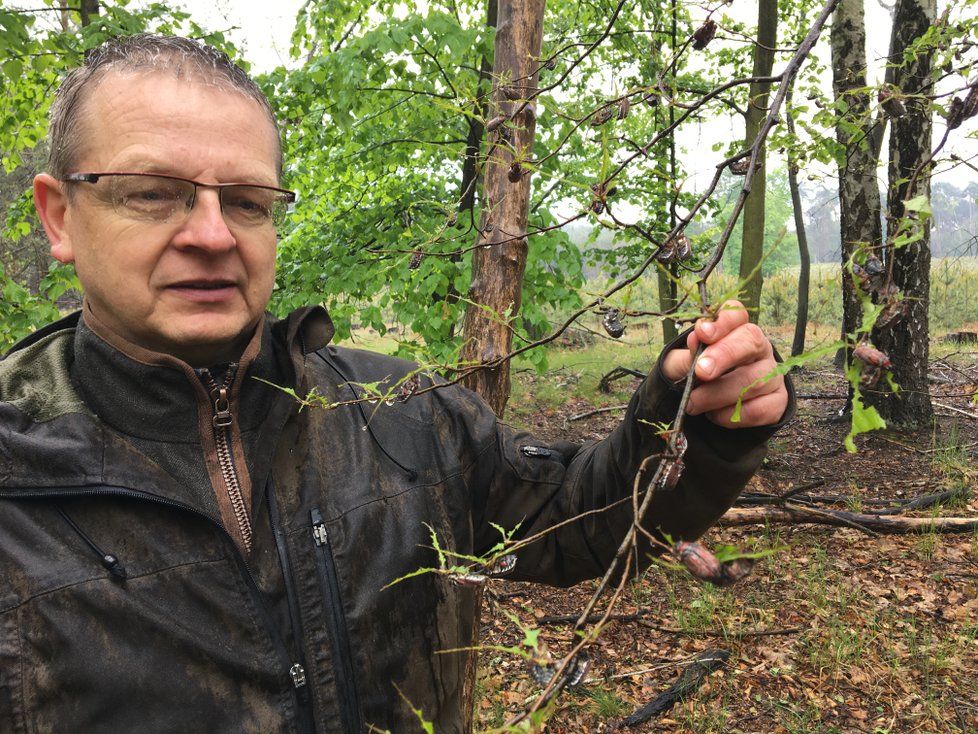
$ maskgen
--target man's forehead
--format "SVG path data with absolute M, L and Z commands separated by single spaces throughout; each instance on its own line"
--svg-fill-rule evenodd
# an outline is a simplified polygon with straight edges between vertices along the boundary
M 231 95 L 254 102 L 256 107 L 260 107 L 254 98 L 222 77 L 211 74 L 205 74 L 198 70 L 177 65 L 174 69 L 146 67 L 111 66 L 102 70 L 90 80 L 86 100 L 91 100 L 94 96 L 106 96 L 97 94 L 108 87 L 110 94 L 118 92 L 119 88 L 146 87 L 151 89 L 169 81 Z

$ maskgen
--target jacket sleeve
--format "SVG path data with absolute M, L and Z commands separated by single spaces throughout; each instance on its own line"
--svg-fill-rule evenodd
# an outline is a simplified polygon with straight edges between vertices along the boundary
M 497 423 L 494 444 L 480 460 L 482 480 L 488 483 L 481 514 L 476 516 L 476 543 L 484 550 L 500 540 L 499 528 L 510 530 L 519 526 L 514 536 L 524 538 L 555 528 L 518 553 L 515 571 L 509 578 L 566 586 L 605 573 L 633 519 L 633 504 L 631 498 L 635 476 L 645 457 L 663 452 L 664 441 L 656 435 L 655 423 L 671 423 L 677 412 L 681 394 L 661 376 L 661 357 L 654 371 L 636 391 L 620 424 L 603 440 L 581 446 L 567 442 L 540 444 L 527 434 Z M 777 425 L 756 428 L 726 429 L 713 424 L 704 416 L 686 416 L 683 429 L 688 443 L 682 475 L 673 490 L 657 489 L 642 525 L 654 533 L 689 540 L 699 537 L 730 507 L 766 456 L 767 440 L 794 415 L 794 394 L 789 382 L 789 407 Z M 654 550 L 643 538 L 638 560 L 641 566 L 647 565 Z M 484 475 L 490 465 L 493 476 Z

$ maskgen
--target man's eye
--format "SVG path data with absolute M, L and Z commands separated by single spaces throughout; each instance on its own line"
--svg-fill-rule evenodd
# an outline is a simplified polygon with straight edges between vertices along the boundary
M 133 200 L 149 202 L 170 201 L 177 198 L 173 192 L 168 192 L 164 190 L 151 188 L 132 192 L 127 197 Z
M 261 190 L 235 189 L 228 189 L 224 191 L 223 204 L 225 211 L 252 219 L 259 219 L 268 218 L 272 209 L 273 199 L 268 193 Z
M 129 185 L 120 186 L 118 192 L 118 198 L 126 207 L 147 208 L 165 206 L 184 201 L 187 197 L 187 193 L 183 187 L 157 182 L 133 182 Z

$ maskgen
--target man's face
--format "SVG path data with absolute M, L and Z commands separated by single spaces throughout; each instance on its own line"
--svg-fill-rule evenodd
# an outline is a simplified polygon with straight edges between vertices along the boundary
M 63 262 L 73 262 L 92 313 L 115 333 L 144 348 L 171 354 L 198 366 L 236 359 L 268 303 L 274 281 L 276 237 L 273 226 L 243 227 L 225 222 L 216 189 L 199 188 L 191 213 L 172 222 L 146 222 L 127 217 L 93 189 L 108 182 L 64 184 L 39 175 L 34 194 L 52 244 L 52 255 Z M 277 186 L 277 137 L 273 126 L 257 103 L 241 94 L 197 81 L 177 79 L 166 73 L 122 74 L 109 72 L 86 101 L 78 138 L 83 141 L 72 172 L 147 172 L 171 174 L 206 183 L 232 182 Z M 70 200 L 63 195 L 66 185 L 76 187 Z

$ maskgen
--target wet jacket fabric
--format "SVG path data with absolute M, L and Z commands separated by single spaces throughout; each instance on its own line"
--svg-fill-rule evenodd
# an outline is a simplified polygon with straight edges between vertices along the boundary
M 543 443 L 498 421 L 477 396 L 456 386 L 433 389 L 425 376 L 408 399 L 373 399 L 411 375 L 411 364 L 383 356 L 329 345 L 333 327 L 322 309 L 303 309 L 280 321 L 267 316 L 238 364 L 203 371 L 119 340 L 90 316 L 75 314 L 31 336 L 0 361 L 0 732 L 262 732 L 421 732 L 416 707 L 440 734 L 462 731 L 462 686 L 473 638 L 476 592 L 438 573 L 413 573 L 440 565 L 436 546 L 456 553 L 481 554 L 500 541 L 498 526 L 525 538 L 578 514 L 605 507 L 629 493 L 640 460 L 663 446 L 648 422 L 671 420 L 679 396 L 654 373 L 634 395 L 625 418 L 606 440 L 582 446 L 568 442 Z M 761 462 L 772 428 L 725 431 L 699 417 L 687 421 L 687 466 L 675 491 L 657 493 L 647 524 L 678 537 L 695 538 L 720 517 Z M 511 578 L 565 586 L 603 573 L 630 522 L 629 501 L 569 524 L 519 552 Z

